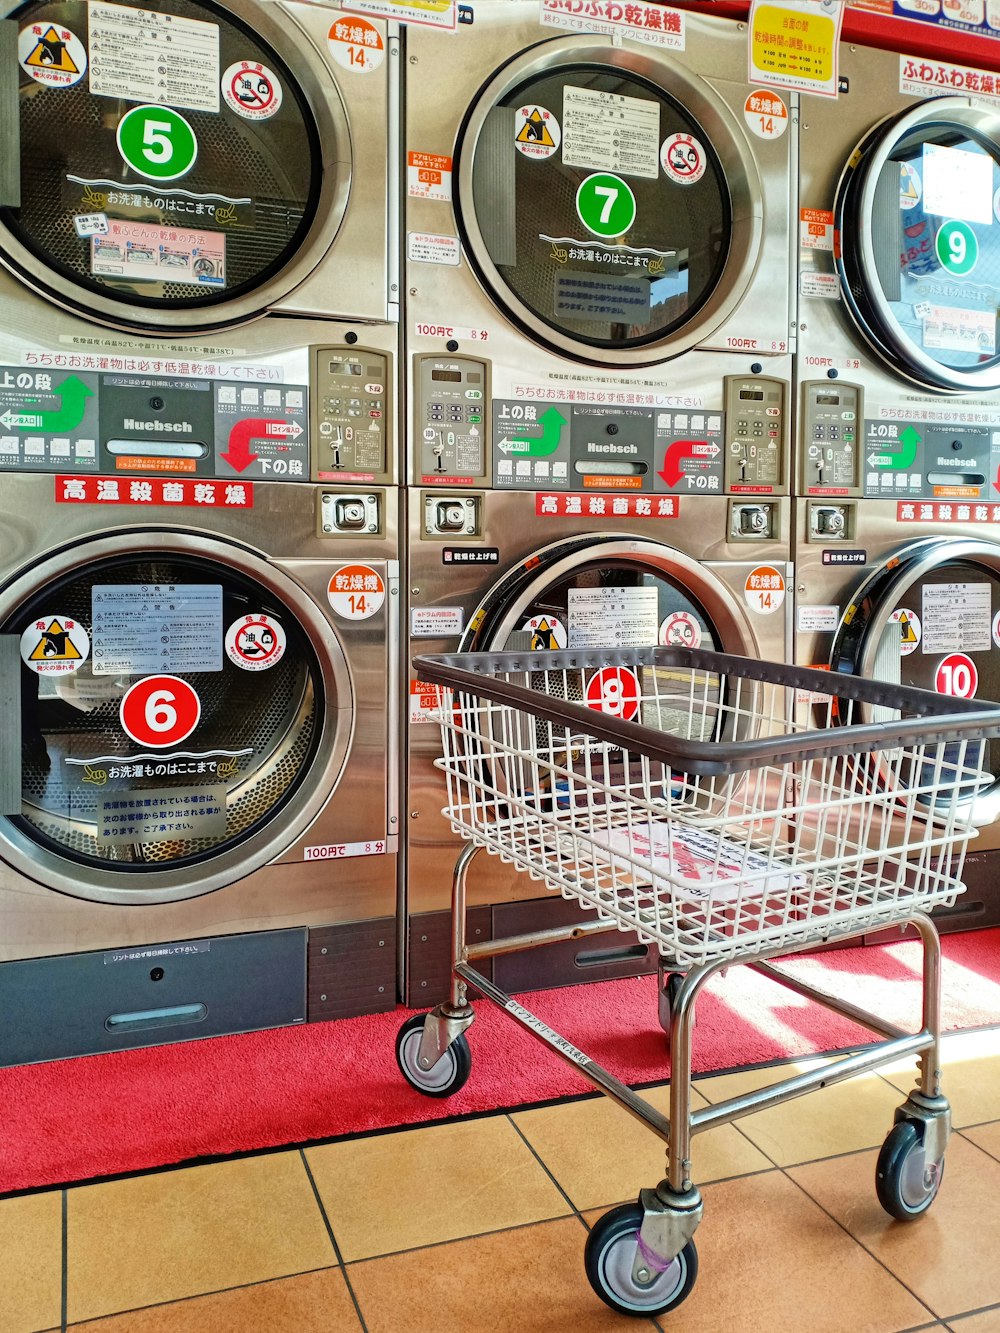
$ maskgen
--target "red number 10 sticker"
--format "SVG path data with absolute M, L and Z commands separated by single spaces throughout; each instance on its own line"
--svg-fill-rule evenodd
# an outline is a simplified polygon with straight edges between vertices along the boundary
M 935 689 L 938 693 L 960 698 L 970 699 L 975 697 L 978 687 L 978 671 L 971 658 L 961 653 L 952 653 L 944 658 L 937 666 L 935 676 Z

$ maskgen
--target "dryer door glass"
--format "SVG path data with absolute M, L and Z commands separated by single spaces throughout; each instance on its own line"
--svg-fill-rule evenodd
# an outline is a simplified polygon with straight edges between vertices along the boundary
M 1000 701 L 1000 556 L 995 569 L 977 561 L 946 560 L 915 578 L 907 578 L 905 553 L 885 580 L 883 597 L 876 607 L 870 603 L 862 612 L 863 628 L 855 646 L 853 668 L 872 678 L 963 698 Z M 1000 816 L 1000 787 L 995 780 L 975 786 L 966 782 L 965 799 L 974 800 L 976 822 Z M 982 761 L 985 771 L 1000 778 L 1000 741 L 985 741 Z M 871 721 L 882 722 L 899 717 L 892 709 L 871 709 Z M 944 762 L 960 762 L 958 746 L 948 746 Z M 912 780 L 931 783 L 932 774 L 917 769 Z M 939 786 L 946 789 L 952 784 L 936 779 Z
M 283 59 L 232 13 L 186 0 L 151 0 L 142 6 L 67 1 L 28 5 L 19 10 L 21 207 L 0 210 L 0 222 L 13 243 L 3 245 L 26 276 L 86 311 L 90 293 L 133 307 L 181 311 L 228 304 L 261 288 L 294 257 L 312 223 L 322 176 L 320 145 L 312 113 Z M 326 144 L 329 159 L 346 157 L 342 146 Z
M 719 650 L 723 645 L 706 611 L 689 588 L 644 561 L 603 557 L 581 553 L 570 572 L 534 580 L 529 588 L 515 588 L 498 599 L 494 616 L 485 625 L 476 646 L 496 650 L 555 650 L 563 647 L 605 649 L 666 645 Z M 710 740 L 718 723 L 718 683 L 705 689 L 702 710 L 672 709 L 665 703 L 643 703 L 639 719 L 644 725 L 699 740 Z M 571 701 L 582 702 L 590 673 L 553 673 Z M 643 695 L 653 690 L 641 682 Z
M 335 701 L 326 700 L 316 654 L 294 614 L 271 592 L 246 575 L 204 559 L 136 554 L 91 563 L 43 586 L 0 627 L 0 633 L 20 636 L 22 662 L 22 813 L 13 822 L 28 840 L 78 866 L 84 883 L 99 870 L 98 883 L 117 872 L 133 874 L 205 862 L 243 843 L 278 814 L 296 791 L 313 763 L 325 704 L 336 718 Z
M 621 68 L 570 64 L 521 82 L 486 111 L 473 142 L 462 140 L 459 158 L 472 154 L 471 217 L 459 214 L 466 244 L 500 302 L 529 324 L 542 340 L 554 333 L 581 349 L 624 349 L 665 342 L 688 326 L 719 284 L 730 251 L 732 206 L 725 176 L 709 136 L 686 108 L 660 88 Z
M 869 336 L 907 377 L 936 388 L 959 389 L 994 388 L 1000 383 L 1000 119 L 995 114 L 963 108 L 960 121 L 930 105 L 874 139 L 845 176 L 838 205 L 838 224 L 842 245 L 841 267 L 848 303 Z

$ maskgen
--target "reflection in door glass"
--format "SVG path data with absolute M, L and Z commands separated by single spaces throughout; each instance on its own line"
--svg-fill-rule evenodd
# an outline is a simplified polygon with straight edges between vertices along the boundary
M 1000 296 L 1000 156 L 996 148 L 970 136 L 961 128 L 945 124 L 917 130 L 901 139 L 882 169 L 876 187 L 870 230 L 880 294 L 906 339 L 917 349 L 948 369 L 980 369 L 998 361 L 997 325 Z

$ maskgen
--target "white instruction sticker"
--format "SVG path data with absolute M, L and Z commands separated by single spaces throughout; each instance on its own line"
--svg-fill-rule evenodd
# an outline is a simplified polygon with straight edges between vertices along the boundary
M 92 1 L 88 6 L 90 50 L 90 93 L 133 102 L 215 112 L 220 110 L 219 28 L 215 23 L 184 18 L 150 9 Z
M 946 584 L 925 584 L 922 589 L 921 615 L 923 628 L 921 652 L 925 654 L 950 653 L 957 650 L 968 652 L 988 651 L 992 644 L 991 585 L 986 583 L 950 583 Z
M 446 606 L 442 607 L 421 607 L 411 608 L 411 638 L 436 638 L 460 635 L 464 629 L 465 615 L 463 608 L 459 606 Z
M 564 90 L 562 138 L 562 160 L 565 165 L 593 171 L 604 171 L 656 180 L 659 173 L 659 106 L 657 102 L 585 88 L 566 86 Z
M 407 237 L 407 258 L 412 262 L 458 266 L 461 259 L 460 242 L 456 236 L 440 235 L 410 232 Z
M 835 606 L 801 606 L 796 607 L 796 629 L 801 632 L 820 632 L 835 631 L 839 623 L 839 608 Z
M 221 671 L 223 654 L 222 587 L 216 584 L 132 584 L 128 585 L 93 585 L 91 595 L 92 607 L 93 673 L 100 674 L 147 675 L 166 672 L 175 674 Z
M 801 272 L 799 280 L 799 291 L 801 296 L 835 300 L 840 300 L 840 288 L 839 279 L 836 274 Z
M 659 622 L 657 589 L 653 587 L 612 587 L 593 589 L 569 589 L 567 595 L 568 647 L 639 647 L 657 644 Z

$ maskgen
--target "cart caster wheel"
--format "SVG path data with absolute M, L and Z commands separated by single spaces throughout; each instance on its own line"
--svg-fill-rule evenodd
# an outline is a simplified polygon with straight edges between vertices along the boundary
M 427 1096 L 442 1098 L 447 1097 L 461 1089 L 471 1074 L 471 1051 L 464 1033 L 457 1036 L 433 1067 L 425 1070 L 418 1065 L 417 1059 L 426 1015 L 415 1015 L 405 1022 L 399 1032 L 396 1044 L 396 1058 L 401 1072 L 413 1088 Z
M 690 1240 L 663 1272 L 652 1272 L 648 1283 L 638 1284 L 633 1276 L 633 1264 L 644 1213 L 640 1204 L 621 1205 L 602 1216 L 590 1232 L 585 1248 L 585 1265 L 587 1277 L 597 1295 L 614 1310 L 624 1314 L 649 1317 L 664 1314 L 681 1304 L 692 1291 L 697 1275 L 697 1255 L 694 1242 Z
M 914 1220 L 929 1208 L 939 1190 L 944 1168 L 944 1158 L 937 1162 L 928 1162 L 919 1129 L 913 1121 L 904 1120 L 895 1124 L 885 1140 L 879 1155 L 876 1171 L 876 1190 L 879 1203 L 893 1217 L 902 1221 Z

